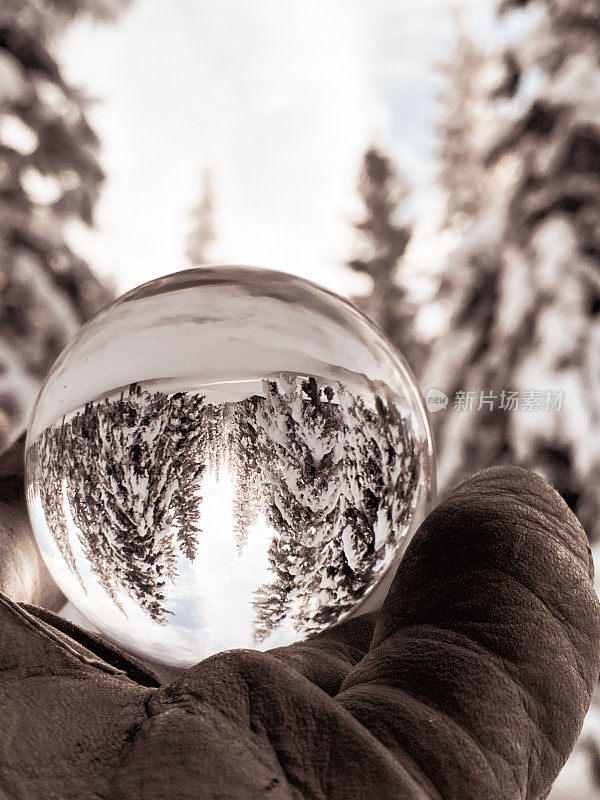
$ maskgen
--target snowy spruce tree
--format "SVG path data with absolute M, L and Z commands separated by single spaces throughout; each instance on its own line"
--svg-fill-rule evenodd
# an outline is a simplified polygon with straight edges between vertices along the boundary
M 447 197 L 445 225 L 459 230 L 469 225 L 475 215 L 479 212 L 484 201 L 482 179 L 484 170 L 477 144 L 480 140 L 482 128 L 486 123 L 486 100 L 483 74 L 487 66 L 485 54 L 473 38 L 468 21 L 467 14 L 456 15 L 457 36 L 451 57 L 443 62 L 440 67 L 444 80 L 445 88 L 440 99 L 441 114 L 438 127 L 442 142 L 440 154 L 441 166 L 439 179 Z
M 263 473 L 257 466 L 263 461 L 268 461 L 273 455 L 270 445 L 264 452 L 260 452 L 255 422 L 258 412 L 264 405 L 265 401 L 263 397 L 253 395 L 238 403 L 226 403 L 223 416 L 227 419 L 223 429 L 226 440 L 225 455 L 229 471 L 235 483 L 233 506 L 236 541 L 240 553 L 248 540 L 250 526 L 255 523 L 259 515 L 266 505 L 266 490 Z
M 444 487 L 474 469 L 496 463 L 517 462 L 541 471 L 574 508 L 591 536 L 598 537 L 598 488 L 600 480 L 600 422 L 597 404 L 599 372 L 597 363 L 600 303 L 600 173 L 598 155 L 600 148 L 600 6 L 583 2 L 530 2 L 503 3 L 502 11 L 512 14 L 514 6 L 538 9 L 537 23 L 516 43 L 494 60 L 505 69 L 488 100 L 488 131 L 493 132 L 482 149 L 485 178 L 492 191 L 456 253 L 449 261 L 444 283 L 446 297 L 453 310 L 450 329 L 436 345 L 423 385 L 440 387 L 450 395 L 451 406 L 437 416 L 441 482 Z M 475 405 L 472 412 L 463 410 L 465 397 L 470 392 Z M 519 392 L 518 409 L 509 392 Z M 459 395 L 458 409 L 452 406 L 458 391 Z
M 64 508 L 67 504 L 84 553 L 103 586 L 115 602 L 119 603 L 119 589 L 129 594 L 157 621 L 163 621 L 166 613 L 164 589 L 167 580 L 176 576 L 178 551 L 189 559 L 195 558 L 197 537 L 200 533 L 201 507 L 200 482 L 206 466 L 206 447 L 203 396 L 178 393 L 167 396 L 160 392 L 149 393 L 134 384 L 119 397 L 88 404 L 59 426 L 47 429 L 33 446 L 28 457 L 39 473 L 33 484 L 42 488 L 41 500 L 46 517 L 65 560 L 77 574 L 77 567 L 68 535 Z M 61 492 L 47 495 L 48 487 L 64 487 Z
M 69 499 L 65 498 L 62 477 L 62 466 L 66 457 L 65 449 L 71 446 L 67 436 L 69 432 L 63 421 L 60 426 L 47 429 L 29 449 L 27 455 L 27 462 L 33 486 L 39 497 L 39 502 L 54 540 L 69 568 L 81 579 L 69 534 L 69 527 L 65 513 L 65 503 Z
M 365 217 L 354 225 L 360 239 L 358 255 L 347 263 L 351 269 L 370 278 L 372 287 L 367 295 L 354 298 L 356 305 L 381 328 L 390 340 L 407 359 L 413 369 L 418 370 L 422 357 L 419 341 L 414 332 L 414 321 L 415 311 L 402 280 L 401 265 L 412 234 L 412 226 L 401 219 L 402 207 L 408 195 L 408 188 L 389 156 L 372 146 L 365 152 L 359 184 L 360 195 L 365 209 Z
M 453 310 L 449 329 L 437 343 L 422 385 L 442 387 L 450 396 L 450 411 L 432 415 L 437 439 L 442 490 L 476 468 L 507 461 L 534 468 L 550 480 L 576 510 L 589 535 L 598 541 L 598 417 L 594 407 L 598 369 L 596 364 L 598 253 L 587 232 L 597 224 L 600 213 L 600 173 L 595 166 L 600 136 L 598 50 L 599 10 L 594 2 L 527 2 L 504 3 L 502 12 L 531 15 L 526 37 L 501 53 L 487 53 L 479 68 L 468 55 L 478 51 L 463 25 L 449 74 L 442 130 L 444 135 L 442 183 L 449 193 L 446 224 L 452 226 L 464 240 L 446 266 L 440 294 Z M 558 799 L 577 795 L 583 800 L 600 799 L 600 735 L 596 719 L 599 700 L 595 697 L 578 743 L 549 797 Z M 470 214 L 457 213 L 463 202 L 462 174 L 468 174 L 476 201 Z M 486 404 L 478 413 L 453 408 L 457 391 L 462 409 L 470 403 L 469 392 L 476 410 L 482 395 L 497 394 L 493 413 Z M 563 410 L 544 409 L 544 389 L 564 391 Z M 466 62 L 472 62 L 473 80 L 466 84 L 460 80 Z M 542 406 L 543 412 L 523 410 L 523 400 Z M 517 412 L 511 392 L 519 392 L 521 407 Z M 468 108 L 480 112 L 468 117 Z
M 299 385 L 296 376 L 283 377 L 265 382 L 266 401 L 256 415 L 256 436 L 263 482 L 269 489 L 266 511 L 268 520 L 276 532 L 268 555 L 276 579 L 258 590 L 255 605 L 258 624 L 257 638 L 266 637 L 289 612 L 290 606 L 303 607 L 307 598 L 306 583 L 314 574 L 318 548 L 332 536 L 330 530 L 335 521 L 337 506 L 336 486 L 341 455 L 338 442 L 342 424 L 335 407 L 313 379 L 308 378 Z M 343 581 L 343 569 L 338 578 Z
M 373 409 L 343 386 L 322 384 L 315 379 L 283 375 L 267 384 L 267 402 L 256 418 L 258 449 L 266 491 L 268 519 L 277 532 L 268 554 L 276 579 L 260 588 L 256 595 L 257 639 L 265 638 L 286 615 L 295 621 L 299 632 L 309 632 L 330 623 L 354 605 L 394 547 L 413 509 L 418 481 L 419 448 L 404 419 L 378 396 Z
M 0 449 L 25 425 L 42 378 L 73 332 L 112 298 L 112 292 L 98 281 L 81 258 L 71 249 L 63 232 L 74 221 L 90 226 L 103 175 L 97 156 L 99 142 L 86 117 L 86 101 L 82 92 L 66 81 L 56 56 L 62 34 L 73 20 L 81 15 L 110 16 L 122 3 L 109 0 L 4 0 L 0 5 L 0 264 Z

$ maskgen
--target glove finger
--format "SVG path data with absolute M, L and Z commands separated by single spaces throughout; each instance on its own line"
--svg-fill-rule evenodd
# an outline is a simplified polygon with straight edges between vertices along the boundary
M 333 626 L 298 643 L 268 651 L 272 655 L 295 670 L 332 697 L 337 694 L 344 680 L 352 669 L 368 652 L 374 631 L 377 614 L 374 612 L 351 619 Z
M 393 752 L 409 756 L 417 773 L 425 774 L 444 798 L 485 797 L 544 797 L 574 745 L 589 703 L 600 665 L 600 610 L 591 579 L 591 560 L 584 531 L 559 495 L 538 477 L 519 468 L 494 468 L 477 474 L 460 484 L 429 516 L 410 543 L 379 616 L 370 653 L 349 673 L 336 699 Z

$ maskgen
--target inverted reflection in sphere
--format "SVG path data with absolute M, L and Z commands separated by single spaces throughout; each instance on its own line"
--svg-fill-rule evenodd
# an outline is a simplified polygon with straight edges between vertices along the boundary
M 268 648 L 298 640 L 355 612 L 382 587 L 426 507 L 432 483 L 431 444 L 421 402 L 410 373 L 370 324 L 347 303 L 307 282 L 282 273 L 237 267 L 189 270 L 151 282 L 123 296 L 90 322 L 61 355 L 41 390 L 28 433 L 26 466 L 29 509 L 38 543 L 57 584 L 89 621 L 127 650 L 168 663 L 187 665 L 220 650 L 237 647 Z

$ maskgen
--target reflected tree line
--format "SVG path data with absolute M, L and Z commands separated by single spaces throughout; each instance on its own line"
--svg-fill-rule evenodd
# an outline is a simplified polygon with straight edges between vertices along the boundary
M 273 578 L 255 591 L 256 639 L 258 643 L 287 618 L 300 633 L 321 628 L 353 606 L 373 579 L 389 564 L 389 557 L 412 514 L 419 482 L 420 444 L 393 403 L 377 395 L 368 403 L 341 385 L 302 376 L 283 374 L 263 381 L 263 392 L 234 403 L 210 404 L 202 394 L 149 391 L 135 383 L 120 395 L 94 402 L 45 430 L 28 452 L 34 491 L 38 493 L 49 528 L 67 564 L 83 584 L 71 538 L 74 532 L 98 580 L 117 605 L 123 589 L 158 623 L 167 620 L 166 582 L 176 580 L 178 558 L 195 559 L 202 530 L 202 481 L 207 472 L 228 471 L 235 486 L 233 510 L 238 551 L 242 553 L 252 525 L 262 513 L 274 531 L 268 555 Z

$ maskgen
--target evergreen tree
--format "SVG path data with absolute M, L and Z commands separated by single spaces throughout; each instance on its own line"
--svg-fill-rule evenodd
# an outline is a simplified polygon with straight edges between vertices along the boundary
M 170 513 L 177 532 L 176 537 L 181 551 L 190 561 L 196 557 L 198 536 L 202 531 L 200 523 L 202 499 L 200 492 L 200 485 L 207 467 L 212 440 L 211 438 L 212 426 L 204 423 L 207 407 L 202 396 L 180 392 L 169 396 L 167 401 L 160 413 L 166 418 L 167 424 L 164 438 L 166 449 L 164 457 L 173 461 L 169 471 L 169 479 L 173 485 L 173 492 L 167 501 L 170 505 Z M 154 425 L 153 419 L 144 420 L 144 426 Z M 157 502 L 152 497 L 149 502 Z
M 90 226 L 103 175 L 97 159 L 98 140 L 87 119 L 85 95 L 66 82 L 55 53 L 62 34 L 74 18 L 86 14 L 105 16 L 121 4 L 107 0 L 4 0 L 0 5 L 0 273 L 0 449 L 26 422 L 41 379 L 74 331 L 112 298 L 112 293 L 95 278 L 85 263 L 70 248 L 63 232 L 73 220 Z
M 377 396 L 374 408 L 343 386 L 322 384 L 312 377 L 301 380 L 294 376 L 281 376 L 267 385 L 267 402 L 257 416 L 258 451 L 266 489 L 268 518 L 277 533 L 268 552 L 275 578 L 256 592 L 257 640 L 265 638 L 286 616 L 293 620 L 299 632 L 310 632 L 330 623 L 355 604 L 394 550 L 415 505 L 420 450 L 405 421 L 392 406 Z
M 412 234 L 412 226 L 398 220 L 399 211 L 408 194 L 408 189 L 390 158 L 372 146 L 364 156 L 359 188 L 366 212 L 364 219 L 356 223 L 355 227 L 362 241 L 360 255 L 347 263 L 350 268 L 369 277 L 372 285 L 368 295 L 354 298 L 355 303 L 371 319 L 375 322 L 405 357 L 415 370 L 419 367 L 422 355 L 418 340 L 414 333 L 414 320 L 415 310 L 410 301 L 405 287 L 399 280 L 398 272 Z
M 340 418 L 336 418 L 337 410 L 318 389 L 315 379 L 308 378 L 299 385 L 296 376 L 283 376 L 277 380 L 265 381 L 267 401 L 256 415 L 256 435 L 262 475 L 268 491 L 267 519 L 277 531 L 268 555 L 275 578 L 270 584 L 260 587 L 256 594 L 257 640 L 266 637 L 288 613 L 293 604 L 298 610 L 306 599 L 306 583 L 314 574 L 317 548 L 328 538 L 328 528 L 337 508 L 336 480 L 332 480 L 332 474 L 341 458 L 341 452 L 335 453 L 335 445 L 341 430 Z
M 201 510 L 200 482 L 206 466 L 206 428 L 203 424 L 204 398 L 198 395 L 150 393 L 133 384 L 120 398 L 88 403 L 83 411 L 75 413 L 58 428 L 48 428 L 33 446 L 33 451 L 28 456 L 34 466 L 34 486 L 39 489 L 46 519 L 67 562 L 77 574 L 65 516 L 67 505 L 83 550 L 106 591 L 118 605 L 120 588 L 138 600 L 155 620 L 163 621 L 166 613 L 164 589 L 167 579 L 175 578 L 177 549 L 190 560 L 195 557 Z M 56 492 L 55 486 L 64 486 L 62 494 Z
M 68 500 L 62 478 L 62 467 L 65 457 L 65 447 L 70 445 L 67 440 L 68 432 L 64 418 L 60 427 L 49 429 L 29 448 L 26 456 L 34 490 L 38 493 L 40 504 L 53 537 L 69 568 L 80 578 L 79 572 L 69 536 L 69 529 L 65 514 L 64 505 Z
M 484 171 L 477 145 L 486 122 L 482 75 L 486 65 L 485 54 L 473 40 L 465 13 L 457 16 L 457 36 L 452 56 L 440 66 L 445 79 L 445 89 L 440 99 L 441 113 L 439 128 L 442 140 L 440 182 L 447 195 L 446 217 L 445 222 L 447 226 L 460 229 L 469 223 L 484 203 L 482 180 Z
M 186 254 L 189 262 L 192 266 L 200 265 L 210 261 L 210 253 L 216 239 L 214 224 L 214 197 L 211 173 L 207 170 L 203 173 L 202 183 L 201 198 L 193 213 L 193 228 L 189 237 Z
M 495 193 L 475 221 L 460 249 L 449 262 L 444 288 L 454 310 L 451 329 L 437 344 L 424 383 L 442 388 L 452 397 L 459 391 L 473 391 L 477 408 L 482 393 L 497 396 L 493 413 L 487 404 L 476 414 L 454 409 L 436 415 L 442 487 L 479 467 L 510 460 L 538 470 L 554 484 L 575 509 L 591 537 L 598 537 L 598 489 L 600 478 L 600 422 L 597 404 L 600 295 L 600 103 L 600 7 L 587 2 L 539 1 L 536 5 L 543 10 L 536 27 L 503 54 L 504 78 L 489 98 L 488 123 L 495 135 L 486 152 L 484 166 Z M 520 410 L 501 409 L 502 392 L 520 392 Z M 543 397 L 546 391 L 565 394 L 561 407 Z M 503 8 L 534 5 L 534 1 L 504 3 Z
M 235 481 L 235 491 L 233 505 L 236 539 L 239 552 L 243 550 L 248 538 L 248 529 L 257 519 L 266 506 L 266 495 L 263 475 L 258 467 L 261 461 L 273 457 L 271 448 L 261 454 L 259 450 L 255 421 L 258 411 L 264 404 L 264 398 L 255 395 L 237 403 L 225 403 L 226 409 L 224 415 L 230 423 L 223 426 L 228 443 L 226 447 L 228 468 Z

